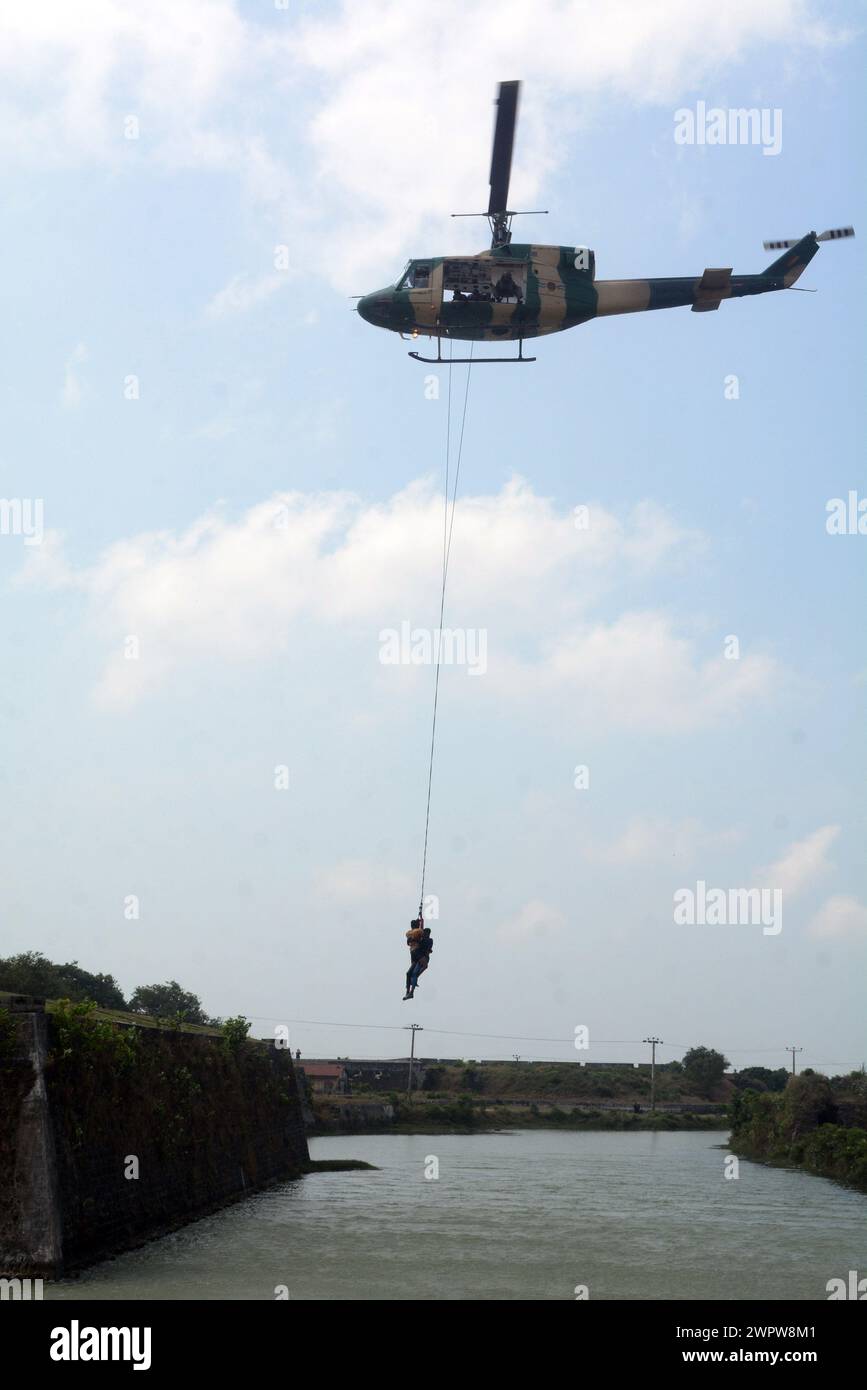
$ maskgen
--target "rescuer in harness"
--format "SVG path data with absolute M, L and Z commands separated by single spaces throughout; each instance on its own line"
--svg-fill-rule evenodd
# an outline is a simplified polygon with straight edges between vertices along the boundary
M 405 934 L 410 951 L 410 967 L 406 974 L 406 990 L 404 1000 L 412 998 L 420 975 L 428 968 L 430 955 L 434 946 L 430 929 L 424 926 L 423 918 L 419 914 L 419 918 L 412 920 L 410 930 Z

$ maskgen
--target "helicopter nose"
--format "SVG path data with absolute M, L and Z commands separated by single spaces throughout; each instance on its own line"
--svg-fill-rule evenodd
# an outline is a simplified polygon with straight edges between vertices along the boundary
M 391 296 L 389 291 L 379 291 L 363 297 L 358 302 L 357 311 L 364 320 L 375 326 L 384 326 L 387 322 L 391 305 Z

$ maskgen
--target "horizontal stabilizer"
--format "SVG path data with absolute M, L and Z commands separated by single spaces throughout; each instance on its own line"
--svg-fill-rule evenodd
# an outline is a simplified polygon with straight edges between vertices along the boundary
M 717 310 L 722 299 L 728 295 L 732 273 L 732 268 L 706 268 L 696 288 L 696 298 L 691 307 L 694 312 L 703 312 Z

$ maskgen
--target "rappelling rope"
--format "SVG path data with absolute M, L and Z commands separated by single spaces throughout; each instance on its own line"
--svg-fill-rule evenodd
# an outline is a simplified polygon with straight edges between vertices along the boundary
M 445 470 L 443 553 L 441 596 L 435 660 L 435 681 L 424 840 L 419 916 L 423 916 L 424 891 L 428 842 L 433 768 L 435 744 L 440 666 L 440 649 L 447 578 L 461 462 L 472 362 L 468 366 L 457 453 L 451 511 L 449 516 L 449 487 L 451 428 L 452 357 L 454 348 L 450 342 L 450 355 L 448 373 L 446 447 Z M 472 358 L 474 343 L 470 343 L 470 358 Z

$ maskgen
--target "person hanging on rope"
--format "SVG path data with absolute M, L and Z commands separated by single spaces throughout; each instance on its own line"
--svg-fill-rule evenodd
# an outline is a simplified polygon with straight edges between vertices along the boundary
M 410 952 L 410 966 L 406 974 L 406 992 L 404 996 L 404 1000 L 412 997 L 412 990 L 414 986 L 412 982 L 412 977 L 415 966 L 419 959 L 424 939 L 424 923 L 420 906 L 418 918 L 411 921 L 410 929 L 406 933 L 406 939 Z
M 433 949 L 433 940 L 429 927 L 423 927 L 423 940 L 417 948 L 418 958 L 409 973 L 409 986 L 411 998 L 418 985 L 420 975 L 428 968 L 430 961 L 430 955 Z
M 420 976 L 428 967 L 433 944 L 430 930 L 424 926 L 423 913 L 425 881 L 437 721 L 439 679 L 441 666 L 439 651 L 434 662 L 435 674 L 423 850 L 419 912 L 406 935 L 410 953 L 410 968 L 407 972 L 404 1000 L 412 998 Z M 442 634 L 448 571 L 463 446 L 473 349 L 471 343 L 466 380 L 450 516 L 449 511 L 449 480 L 451 421 L 451 368 L 449 368 L 449 389 L 447 414 L 444 502 L 443 561 L 438 632 Z M 470 298 L 480 298 L 477 288 Z M 484 297 L 491 301 L 494 296 L 488 292 Z M 519 288 L 511 281 L 516 292 Z

